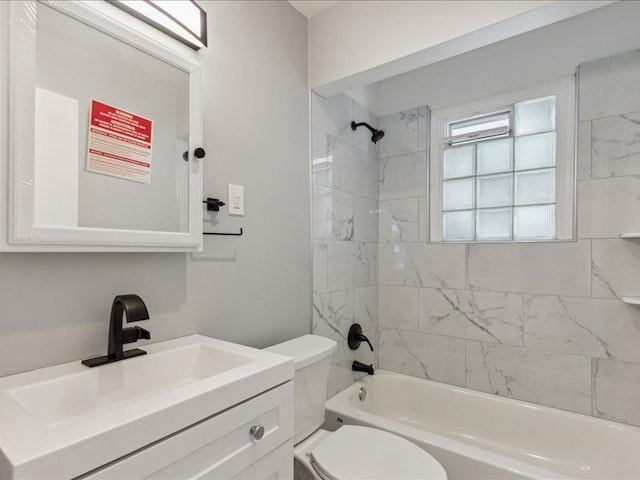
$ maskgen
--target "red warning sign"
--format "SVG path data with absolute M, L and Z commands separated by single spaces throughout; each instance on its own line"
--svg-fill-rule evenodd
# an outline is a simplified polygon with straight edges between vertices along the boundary
M 124 110 L 92 99 L 90 118 L 88 149 L 87 170 L 93 172 L 148 184 L 151 182 L 151 165 L 152 121 Z

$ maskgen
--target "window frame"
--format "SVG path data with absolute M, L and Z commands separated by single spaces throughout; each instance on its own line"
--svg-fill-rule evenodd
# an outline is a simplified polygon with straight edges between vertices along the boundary
M 429 216 L 427 238 L 429 243 L 543 243 L 576 240 L 576 137 L 577 133 L 576 94 L 576 74 L 556 81 L 537 86 L 488 97 L 478 100 L 436 110 L 430 112 L 430 138 L 427 171 L 428 210 Z M 443 182 L 442 161 L 445 142 L 448 137 L 448 125 L 458 120 L 503 111 L 510 110 L 510 128 L 513 128 L 513 105 L 519 102 L 552 95 L 556 95 L 556 188 L 555 239 L 507 240 L 444 240 L 443 235 L 443 221 L 442 200 Z M 476 143 L 472 140 L 457 145 Z
M 452 125 L 459 123 L 463 121 L 468 122 L 483 118 L 488 118 L 506 114 L 509 120 L 509 127 L 498 127 L 480 131 L 475 134 L 462 134 L 451 136 L 443 137 L 441 142 L 448 144 L 449 148 L 475 142 L 496 139 L 510 136 L 512 129 L 514 118 L 513 105 L 495 108 L 485 112 L 459 116 L 455 118 L 448 118 L 444 120 L 445 124 L 444 131 L 449 134 Z M 457 141 L 453 140 L 460 139 Z

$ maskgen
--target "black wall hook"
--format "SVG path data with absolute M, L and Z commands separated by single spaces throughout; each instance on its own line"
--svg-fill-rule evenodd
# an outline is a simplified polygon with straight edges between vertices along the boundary
M 203 200 L 203 203 L 207 205 L 207 211 L 213 211 L 218 212 L 220 208 L 221 207 L 226 205 L 225 203 L 216 198 L 209 198 L 209 197 L 205 200 Z

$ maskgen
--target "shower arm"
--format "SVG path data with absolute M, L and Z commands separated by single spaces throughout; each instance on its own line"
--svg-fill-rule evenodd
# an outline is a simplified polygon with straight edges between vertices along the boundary
M 368 123 L 364 122 L 357 123 L 354 121 L 352 121 L 351 124 L 351 129 L 355 131 L 359 126 L 365 126 L 372 134 L 376 133 L 377 130 L 370 126 Z

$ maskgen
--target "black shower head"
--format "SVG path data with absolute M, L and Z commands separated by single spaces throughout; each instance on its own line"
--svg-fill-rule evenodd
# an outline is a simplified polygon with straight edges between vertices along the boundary
M 384 137 L 385 133 L 384 131 L 380 130 L 376 130 L 373 134 L 371 139 L 374 144 Z
M 359 126 L 364 126 L 371 131 L 372 135 L 371 139 L 374 144 L 384 137 L 385 133 L 383 130 L 378 130 L 372 127 L 368 124 L 364 122 L 357 123 L 353 120 L 351 123 L 351 129 L 355 131 Z

